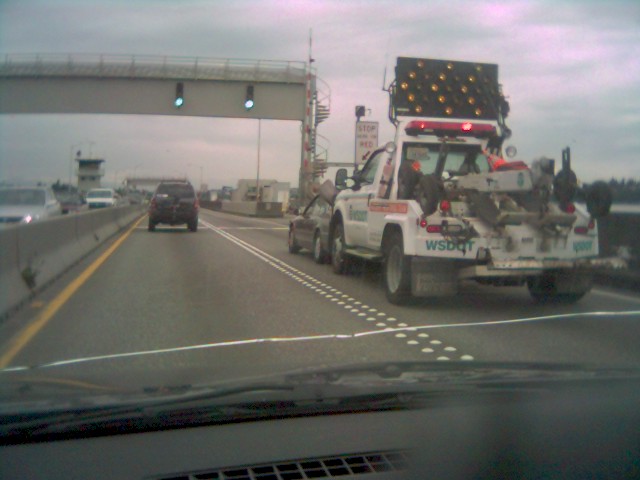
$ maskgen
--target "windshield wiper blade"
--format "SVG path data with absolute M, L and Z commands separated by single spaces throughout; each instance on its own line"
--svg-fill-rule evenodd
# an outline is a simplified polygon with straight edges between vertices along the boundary
M 28 413 L 20 415 L 6 415 L 0 418 L 0 439 L 18 435 L 29 438 L 52 433 L 72 430 L 76 427 L 122 421 L 131 421 L 148 418 L 155 418 L 159 413 L 166 412 L 168 408 L 177 405 L 184 409 L 186 405 L 193 403 L 197 406 L 202 402 L 224 397 L 249 393 L 255 394 L 260 392 L 291 391 L 294 387 L 280 384 L 256 384 L 228 388 L 200 390 L 167 397 L 155 398 L 138 397 L 135 401 L 129 401 L 124 405 L 103 406 L 97 407 L 70 406 L 62 410 L 56 410 L 45 412 Z

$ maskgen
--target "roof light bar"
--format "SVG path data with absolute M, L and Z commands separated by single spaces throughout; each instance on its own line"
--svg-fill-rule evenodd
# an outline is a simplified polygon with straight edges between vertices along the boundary
M 489 137 L 496 134 L 496 127 L 493 125 L 480 123 L 466 122 L 427 121 L 414 120 L 408 123 L 405 128 L 406 134 L 414 136 L 424 134 L 434 134 L 438 136 L 471 136 L 479 138 Z

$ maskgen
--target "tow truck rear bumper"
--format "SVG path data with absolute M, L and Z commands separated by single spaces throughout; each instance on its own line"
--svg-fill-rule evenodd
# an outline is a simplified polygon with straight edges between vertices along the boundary
M 623 269 L 627 268 L 627 264 L 623 259 L 616 257 L 600 258 L 569 260 L 537 260 L 533 259 L 519 260 L 493 261 L 486 265 L 476 265 L 462 268 L 457 272 L 460 279 L 486 277 L 497 277 L 520 276 L 536 275 L 548 270 L 586 270 L 584 271 L 599 269 Z

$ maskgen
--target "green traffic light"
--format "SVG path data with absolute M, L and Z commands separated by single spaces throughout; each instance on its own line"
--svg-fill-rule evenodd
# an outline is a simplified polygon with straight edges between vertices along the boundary
M 183 107 L 184 103 L 184 83 L 180 82 L 176 84 L 176 93 L 174 102 L 174 106 L 177 108 Z

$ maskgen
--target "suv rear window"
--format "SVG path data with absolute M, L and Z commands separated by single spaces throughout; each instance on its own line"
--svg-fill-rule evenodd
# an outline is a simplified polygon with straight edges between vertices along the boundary
M 195 193 L 193 187 L 189 184 L 160 184 L 157 189 L 156 194 L 159 195 L 166 195 L 180 198 L 184 198 L 195 197 Z

